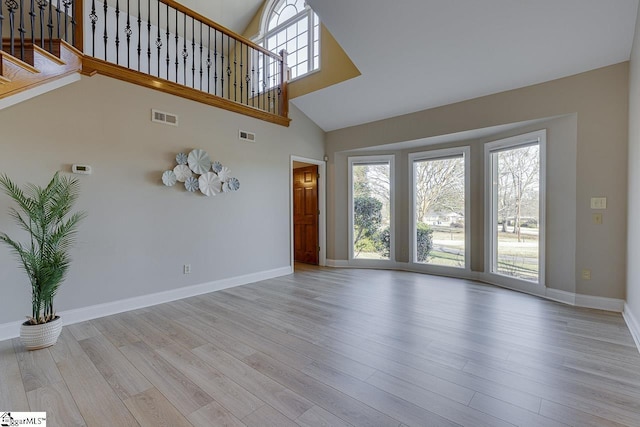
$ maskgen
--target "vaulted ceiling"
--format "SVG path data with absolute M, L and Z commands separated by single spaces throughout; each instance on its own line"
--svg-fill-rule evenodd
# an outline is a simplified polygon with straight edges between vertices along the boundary
M 262 4 L 265 0 L 178 0 L 178 2 L 235 32 L 241 35 Z
M 307 0 L 361 72 L 361 76 L 295 99 L 294 104 L 326 131 L 342 128 L 461 101 L 571 75 L 628 60 L 632 45 L 639 0 L 398 0 Z M 186 5 L 238 32 L 242 31 L 262 2 L 258 0 L 183 0 Z

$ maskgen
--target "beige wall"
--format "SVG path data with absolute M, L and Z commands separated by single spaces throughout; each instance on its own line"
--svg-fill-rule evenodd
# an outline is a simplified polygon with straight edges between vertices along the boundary
M 324 155 L 324 133 L 294 107 L 291 112 L 292 124 L 287 128 L 101 76 L 95 76 L 1 111 L 0 125 L 2 129 L 0 171 L 20 183 L 46 184 L 56 170 L 69 170 L 72 163 L 90 164 L 94 170 L 93 176 L 80 176 L 82 191 L 78 207 L 88 211 L 88 218 L 81 227 L 68 280 L 60 289 L 56 310 L 68 310 L 289 266 L 290 262 L 289 188 L 290 154 L 319 159 Z M 201 147 L 231 169 L 241 182 L 240 192 L 210 198 L 163 186 L 160 179 L 162 172 L 175 165 L 175 153 Z M 30 311 L 29 284 L 7 247 L 0 248 L 0 291 L 0 324 L 21 319 Z M 178 114 L 180 122 L 179 128 L 150 122 L 151 108 Z M 14 235 L 18 231 L 6 212 L 11 203 L 5 195 L 0 195 L 0 229 Z M 256 132 L 257 141 L 249 144 L 238 140 L 238 129 Z M 192 275 L 182 275 L 182 264 L 192 265 Z
M 629 128 L 628 165 L 628 238 L 627 271 L 627 303 L 636 319 L 640 319 L 640 262 L 640 222 L 637 218 L 640 211 L 640 80 L 640 10 L 639 13 L 630 64 Z
M 538 119 L 567 116 L 544 124 L 549 130 L 547 218 L 549 222 L 547 252 L 547 287 L 583 294 L 615 298 L 625 298 L 626 218 L 626 163 L 628 120 L 628 62 L 554 81 L 328 133 L 327 142 L 329 191 L 328 204 L 328 259 L 346 260 L 348 252 L 347 233 L 346 151 L 369 147 L 379 153 L 377 146 Z M 472 150 L 472 173 L 475 191 L 472 195 L 473 270 L 482 271 L 484 242 L 481 232 L 483 220 L 481 180 L 476 180 L 481 163 L 478 158 L 481 148 Z M 398 234 L 396 240 L 397 261 L 407 261 L 408 211 L 396 201 L 397 211 L 396 227 Z M 592 225 L 589 199 L 593 196 L 607 196 L 608 202 L 603 225 Z M 400 198 L 406 197 L 406 152 L 399 152 L 396 165 L 405 165 L 399 169 Z M 592 269 L 592 281 L 582 280 L 579 272 L 583 269 Z M 472 142 L 472 148 L 482 144 L 481 140 Z M 570 242 L 563 244 L 565 237 Z

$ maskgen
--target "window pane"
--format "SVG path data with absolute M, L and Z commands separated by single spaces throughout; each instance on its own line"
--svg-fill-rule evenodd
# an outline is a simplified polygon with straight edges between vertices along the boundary
M 305 48 L 304 48 L 297 51 L 296 61 L 294 62 L 306 62 L 308 58 L 308 50 Z
M 353 196 L 353 259 L 390 259 L 390 227 L 391 223 L 390 186 L 390 163 L 376 163 L 374 164 L 354 164 L 352 168 Z
M 420 160 L 414 162 L 415 203 L 414 207 L 416 230 L 414 250 L 414 260 L 419 263 L 465 268 L 465 169 L 463 156 L 457 156 L 452 158 Z
M 535 144 L 492 153 L 494 218 L 493 231 L 495 254 L 493 272 L 526 280 L 538 281 L 540 260 L 539 259 L 539 218 L 540 166 L 539 145 Z
M 289 5 L 283 8 L 279 15 L 278 20 L 278 25 L 283 23 L 297 15 L 298 11 L 295 6 Z
M 298 75 L 301 75 L 306 73 L 309 71 L 308 68 L 309 64 L 308 61 L 303 61 L 305 62 L 301 62 L 298 66 L 299 70 L 298 71 Z
M 297 40 L 295 39 L 292 40 L 287 42 L 286 47 L 287 52 L 295 52 L 297 49 Z
M 288 63 L 293 64 L 297 64 L 298 62 L 298 54 L 299 53 L 295 52 L 289 55 L 288 55 L 287 59 Z
M 308 18 L 306 17 L 297 22 L 297 30 L 298 34 L 309 31 L 308 30 Z

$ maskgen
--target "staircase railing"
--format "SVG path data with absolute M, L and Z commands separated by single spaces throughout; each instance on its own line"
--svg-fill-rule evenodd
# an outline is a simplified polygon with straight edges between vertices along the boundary
M 85 73 L 95 72 L 118 78 L 277 123 L 288 125 L 287 68 L 285 51 L 277 55 L 172 0 L 88 0 L 85 6 Z
M 0 34 L 2 38 L 2 45 L 0 49 L 25 62 L 27 53 L 26 46 L 31 43 L 53 53 L 54 47 L 54 40 L 59 39 L 66 41 L 81 51 L 83 38 L 82 29 L 82 0 L 0 0 Z

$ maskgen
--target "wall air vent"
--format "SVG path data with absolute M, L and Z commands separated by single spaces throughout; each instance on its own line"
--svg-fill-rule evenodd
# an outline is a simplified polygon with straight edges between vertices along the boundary
M 240 140 L 244 140 L 250 142 L 254 142 L 256 141 L 256 137 L 255 133 L 253 133 L 246 131 L 240 130 L 239 133 L 239 138 Z
M 160 111 L 152 109 L 152 121 L 154 122 L 166 124 L 174 126 L 178 126 L 178 116 L 174 114 Z

